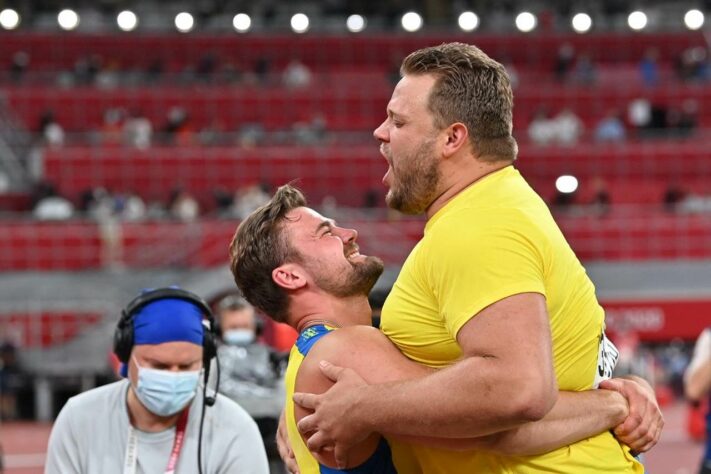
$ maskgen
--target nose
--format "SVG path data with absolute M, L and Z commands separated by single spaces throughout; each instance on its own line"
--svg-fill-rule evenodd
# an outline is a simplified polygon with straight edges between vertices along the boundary
M 339 237 L 341 238 L 344 244 L 348 244 L 353 243 L 357 240 L 358 233 L 355 229 L 343 228 L 338 228 Z
M 387 142 L 388 138 L 386 124 L 388 120 L 387 118 L 374 130 L 373 135 L 376 140 L 383 142 Z

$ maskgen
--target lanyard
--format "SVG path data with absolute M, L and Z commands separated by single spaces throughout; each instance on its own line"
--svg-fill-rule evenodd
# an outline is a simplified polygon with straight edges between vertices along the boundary
M 184 440 L 188 417 L 189 407 L 187 407 L 178 418 L 173 446 L 165 472 L 165 474 L 174 474 L 177 462 Z M 127 443 L 127 447 L 124 465 L 124 474 L 135 474 L 137 461 L 138 437 L 133 426 L 129 425 L 129 431 Z

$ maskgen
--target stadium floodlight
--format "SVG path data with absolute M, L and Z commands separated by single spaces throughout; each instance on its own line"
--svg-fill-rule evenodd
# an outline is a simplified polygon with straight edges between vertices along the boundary
M 135 13 L 129 10 L 124 10 L 117 15 L 117 23 L 119 28 L 123 31 L 132 31 L 136 28 L 138 23 L 138 19 Z
M 295 13 L 291 18 L 290 22 L 292 30 L 296 33 L 305 33 L 309 28 L 310 22 L 309 18 L 306 14 L 302 13 Z
M 194 18 L 190 13 L 186 12 L 181 12 L 176 15 L 175 20 L 175 25 L 178 31 L 182 33 L 186 33 L 191 31 L 194 26 Z
M 479 24 L 479 17 L 474 12 L 470 11 L 465 11 L 460 14 L 458 18 L 458 24 L 461 29 L 466 32 L 470 32 L 475 30 Z
M 697 30 L 701 28 L 705 22 L 705 18 L 704 13 L 697 9 L 694 9 L 687 11 L 684 17 L 684 22 L 687 28 L 691 30 Z
M 8 8 L 1 11 L 0 14 L 0 26 L 7 30 L 11 30 L 17 28 L 20 22 L 20 17 L 17 11 L 13 9 Z
M 578 180 L 575 176 L 569 175 L 560 175 L 556 180 L 555 184 L 557 191 L 561 193 L 568 194 L 575 192 L 578 188 Z
M 69 9 L 65 9 L 60 11 L 57 18 L 59 26 L 64 30 L 68 31 L 75 29 L 78 25 L 80 20 L 78 14 L 73 10 Z
M 522 32 L 526 33 L 534 30 L 537 25 L 537 19 L 535 15 L 530 12 L 525 11 L 518 14 L 515 20 L 516 27 Z
M 346 23 L 347 28 L 350 32 L 357 33 L 363 31 L 366 25 L 366 19 L 361 15 L 357 14 L 353 14 L 347 18 Z
M 233 25 L 234 29 L 238 32 L 243 33 L 247 32 L 251 27 L 251 19 L 249 15 L 244 13 L 239 13 L 234 16 L 233 21 Z
M 642 11 L 637 10 L 629 14 L 628 19 L 628 24 L 630 28 L 636 31 L 642 30 L 646 27 L 648 20 L 647 15 Z
M 586 33 L 591 29 L 592 25 L 592 18 L 586 13 L 578 13 L 572 17 L 571 23 L 574 30 L 579 33 Z
M 421 15 L 413 11 L 411 11 L 404 14 L 401 19 L 401 24 L 404 29 L 409 32 L 415 32 L 421 29 L 423 25 L 423 19 Z

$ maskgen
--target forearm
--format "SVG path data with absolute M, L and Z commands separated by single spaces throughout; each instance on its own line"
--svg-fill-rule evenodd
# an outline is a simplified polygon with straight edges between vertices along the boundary
M 698 401 L 711 391 L 711 357 L 709 359 L 689 369 L 685 378 L 685 395 L 691 400 Z
M 617 392 L 606 390 L 590 390 L 583 392 L 560 392 L 558 400 L 552 410 L 540 421 L 525 424 L 518 428 L 484 438 L 480 448 L 508 455 L 532 455 L 545 453 L 604 432 L 623 422 L 628 412 L 628 404 L 624 397 Z
M 531 421 L 541 419 L 553 405 L 556 392 L 532 375 L 522 374 L 495 358 L 479 357 L 469 357 L 450 367 L 421 378 L 392 383 L 368 386 L 361 394 L 356 409 L 366 417 L 366 422 L 373 431 L 394 435 L 417 436 L 427 436 L 443 438 L 473 438 L 514 428 Z

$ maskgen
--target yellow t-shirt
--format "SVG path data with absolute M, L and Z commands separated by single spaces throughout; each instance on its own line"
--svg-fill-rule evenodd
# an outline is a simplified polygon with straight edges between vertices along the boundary
M 506 297 L 526 292 L 540 293 L 545 296 L 552 334 L 554 365 L 559 389 L 580 391 L 592 388 L 597 370 L 600 337 L 604 327 L 604 313 L 597 301 L 593 284 L 557 226 L 544 202 L 530 187 L 512 165 L 481 179 L 452 199 L 427 222 L 423 237 L 408 257 L 382 311 L 381 329 L 405 355 L 418 362 L 437 368 L 452 365 L 462 354 L 455 337 L 464 324 L 484 308 Z M 544 455 L 525 457 L 505 457 L 487 453 L 458 453 L 422 447 L 413 450 L 424 473 L 540 473 L 643 473 L 643 468 L 611 434 L 607 432 Z

